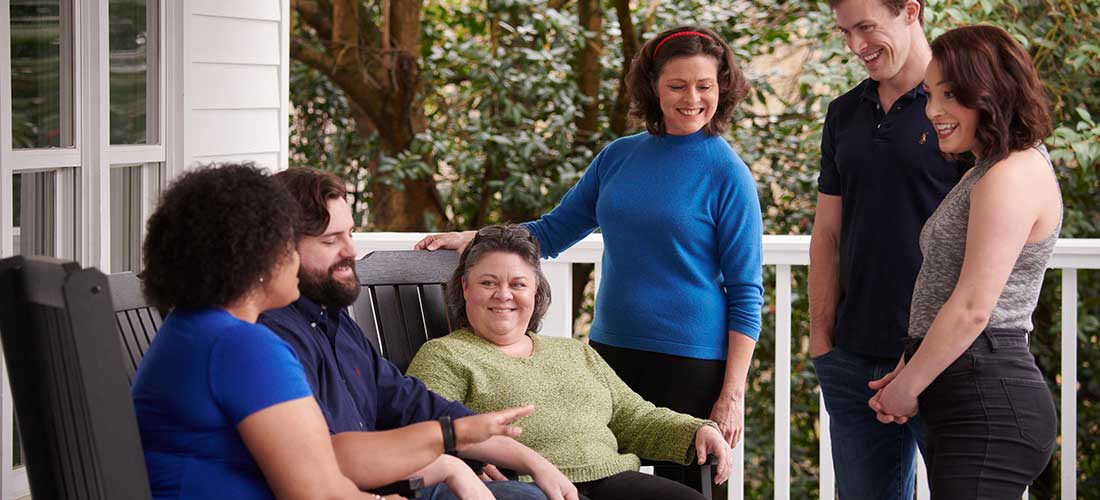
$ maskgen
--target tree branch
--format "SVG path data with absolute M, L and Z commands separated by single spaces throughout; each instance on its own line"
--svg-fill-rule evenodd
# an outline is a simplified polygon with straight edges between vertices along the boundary
M 291 36 L 289 49 L 291 58 L 297 60 L 318 71 L 330 79 L 335 79 L 336 69 L 336 63 L 324 52 L 317 50 L 303 42 L 299 37 Z
M 319 38 L 326 43 L 331 40 L 332 34 L 332 27 L 331 18 L 324 13 L 328 12 L 331 13 L 331 10 L 327 11 L 323 10 L 319 2 L 312 0 L 291 0 L 291 8 L 296 11 L 304 22 L 316 31 Z
M 662 0 L 651 0 L 642 23 L 638 31 L 637 35 L 639 39 L 652 28 L 652 26 L 655 20 L 656 11 L 661 1 Z
M 570 0 L 549 0 L 547 7 L 551 9 L 560 10 L 564 9 L 566 7 Z

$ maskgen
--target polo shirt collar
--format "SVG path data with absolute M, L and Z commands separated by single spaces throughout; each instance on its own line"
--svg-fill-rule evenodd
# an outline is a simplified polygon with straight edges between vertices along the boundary
M 863 90 L 861 94 L 861 98 L 874 104 L 880 104 L 878 92 L 879 82 L 872 79 L 867 79 Z M 927 94 L 922 83 L 918 83 L 915 87 L 899 97 L 898 102 L 909 102 L 919 97 L 926 97 Z

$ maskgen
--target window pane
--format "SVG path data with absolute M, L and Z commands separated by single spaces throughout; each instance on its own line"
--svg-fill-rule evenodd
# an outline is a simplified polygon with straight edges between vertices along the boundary
M 39 172 L 23 172 L 13 174 L 14 250 L 19 255 L 42 255 L 70 259 L 76 259 L 79 242 L 76 236 L 79 232 L 80 179 L 78 168 L 63 168 L 58 170 Z
M 111 166 L 111 272 L 141 271 L 141 247 L 146 219 L 151 213 L 159 196 L 162 184 L 163 170 L 161 163 Z
M 12 141 L 14 149 L 73 147 L 73 84 L 74 80 L 72 10 L 70 1 L 56 0 L 10 0 L 12 94 Z
M 53 171 L 13 173 L 14 250 L 17 254 L 52 256 L 73 259 L 76 254 L 78 242 L 76 236 L 79 224 L 77 210 L 79 206 L 79 172 L 74 168 L 64 168 Z M 12 437 L 12 467 L 23 466 L 23 455 L 17 426 Z
M 159 143 L 158 96 L 158 66 L 157 2 L 153 0 L 109 0 L 110 97 L 110 144 L 155 144 Z
M 17 229 L 15 233 L 16 241 L 13 247 L 19 255 L 41 255 L 54 256 L 56 247 L 55 240 L 56 214 L 54 205 L 55 179 L 55 172 L 14 173 L 15 222 Z

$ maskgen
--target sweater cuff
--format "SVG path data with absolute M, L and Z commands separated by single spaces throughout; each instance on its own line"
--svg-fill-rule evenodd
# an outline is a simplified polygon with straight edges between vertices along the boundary
M 676 438 L 682 440 L 686 438 L 684 452 L 679 462 L 683 465 L 690 465 L 694 463 L 695 451 L 695 437 L 699 429 L 707 425 L 707 422 L 714 423 L 708 420 L 692 418 L 693 423 L 692 427 L 684 426 L 684 434 Z

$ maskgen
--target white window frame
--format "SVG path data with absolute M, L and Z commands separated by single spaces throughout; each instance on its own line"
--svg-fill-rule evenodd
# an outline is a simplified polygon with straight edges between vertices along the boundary
M 56 171 L 54 253 L 110 273 L 112 259 L 110 169 L 144 163 L 140 189 L 132 193 L 144 221 L 151 212 L 156 200 L 149 194 L 160 190 L 158 184 L 182 171 L 183 147 L 182 106 L 183 66 L 187 52 L 183 35 L 189 0 L 153 0 L 157 7 L 151 26 L 156 30 L 157 53 L 149 58 L 149 66 L 156 65 L 156 115 L 149 123 L 157 127 L 157 144 L 111 146 L 110 141 L 110 110 L 109 0 L 71 0 L 72 60 L 72 102 L 73 146 L 69 148 L 13 150 L 11 131 L 12 127 L 10 0 L 0 0 L 0 94 L 0 255 L 9 256 L 18 253 L 13 246 L 13 174 L 26 172 Z M 5 500 L 30 495 L 25 467 L 12 468 L 13 413 L 11 393 L 2 359 L 0 359 L 1 398 L 0 408 L 0 499 Z M 139 228 L 130 238 L 141 237 Z M 167 82 L 169 73 L 175 81 Z

